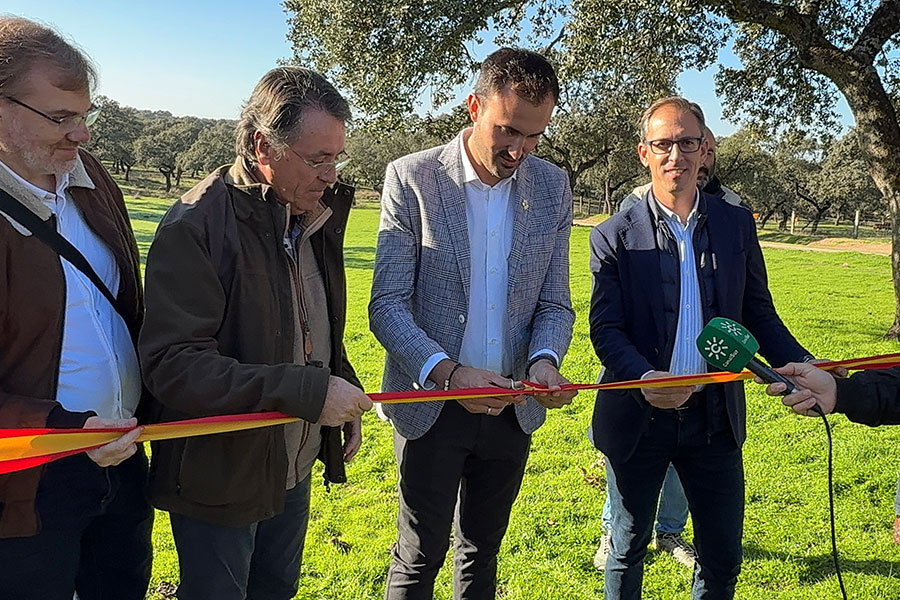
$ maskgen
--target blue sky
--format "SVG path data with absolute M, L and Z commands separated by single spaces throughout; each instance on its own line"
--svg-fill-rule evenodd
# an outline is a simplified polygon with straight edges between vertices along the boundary
M 55 0 L 4 0 L 0 12 L 24 16 L 49 24 L 80 45 L 98 63 L 100 75 L 99 93 L 136 108 L 169 111 L 174 114 L 216 118 L 236 118 L 243 102 L 260 76 L 292 53 L 287 40 L 287 17 L 280 2 L 273 0 L 195 0 L 122 3 L 105 0 L 78 2 Z M 714 67 L 702 72 L 686 72 L 678 81 L 683 94 L 702 105 L 712 130 L 720 137 L 735 131 L 735 124 L 722 120 L 721 105 L 714 93 Z M 733 64 L 734 58 L 725 54 L 720 58 Z M 432 109 L 426 104 L 421 111 Z

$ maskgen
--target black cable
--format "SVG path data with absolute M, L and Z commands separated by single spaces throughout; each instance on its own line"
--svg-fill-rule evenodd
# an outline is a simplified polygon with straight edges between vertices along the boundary
M 831 429 L 828 420 L 817 403 L 811 409 L 821 417 L 824 423 L 826 431 L 828 444 L 828 487 L 830 511 L 830 522 L 831 532 L 832 554 L 833 561 L 843 600 L 848 600 L 848 596 L 844 584 L 840 567 L 836 538 L 835 509 L 833 475 L 833 449 Z

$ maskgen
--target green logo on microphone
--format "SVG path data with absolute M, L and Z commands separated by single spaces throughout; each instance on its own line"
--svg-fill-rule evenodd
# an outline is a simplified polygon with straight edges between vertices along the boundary
M 759 348 L 759 344 L 749 332 L 739 324 L 728 319 L 717 317 L 710 320 L 697 339 L 698 350 L 708 363 L 719 369 L 736 373 L 741 371 L 745 366 L 755 355 Z

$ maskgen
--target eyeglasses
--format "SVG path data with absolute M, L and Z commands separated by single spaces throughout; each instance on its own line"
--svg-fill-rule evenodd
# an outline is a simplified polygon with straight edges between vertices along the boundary
M 350 157 L 344 152 L 338 154 L 335 161 L 330 161 L 314 162 L 307 159 L 302 156 L 289 146 L 286 146 L 290 151 L 308 166 L 316 171 L 317 175 L 327 175 L 333 168 L 336 174 L 350 162 Z
M 15 98 L 7 96 L 6 99 L 39 115 L 52 122 L 62 129 L 65 129 L 70 131 L 75 129 L 83 123 L 87 128 L 95 123 L 101 111 L 101 107 L 92 106 L 86 113 L 75 115 L 71 115 L 64 117 L 52 117 L 20 101 Z
M 676 140 L 668 139 L 662 139 L 646 141 L 644 143 L 650 147 L 652 153 L 659 155 L 669 154 L 676 143 L 681 153 L 694 153 L 699 150 L 704 139 L 703 137 L 685 137 Z

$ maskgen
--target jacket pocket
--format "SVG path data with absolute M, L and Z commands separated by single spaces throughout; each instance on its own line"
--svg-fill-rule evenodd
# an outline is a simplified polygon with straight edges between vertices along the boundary
M 178 476 L 178 492 L 181 497 L 192 502 L 209 506 L 220 506 L 244 503 L 256 495 L 265 493 L 270 487 L 273 476 L 270 457 L 273 437 L 267 430 L 234 432 L 186 438 Z

